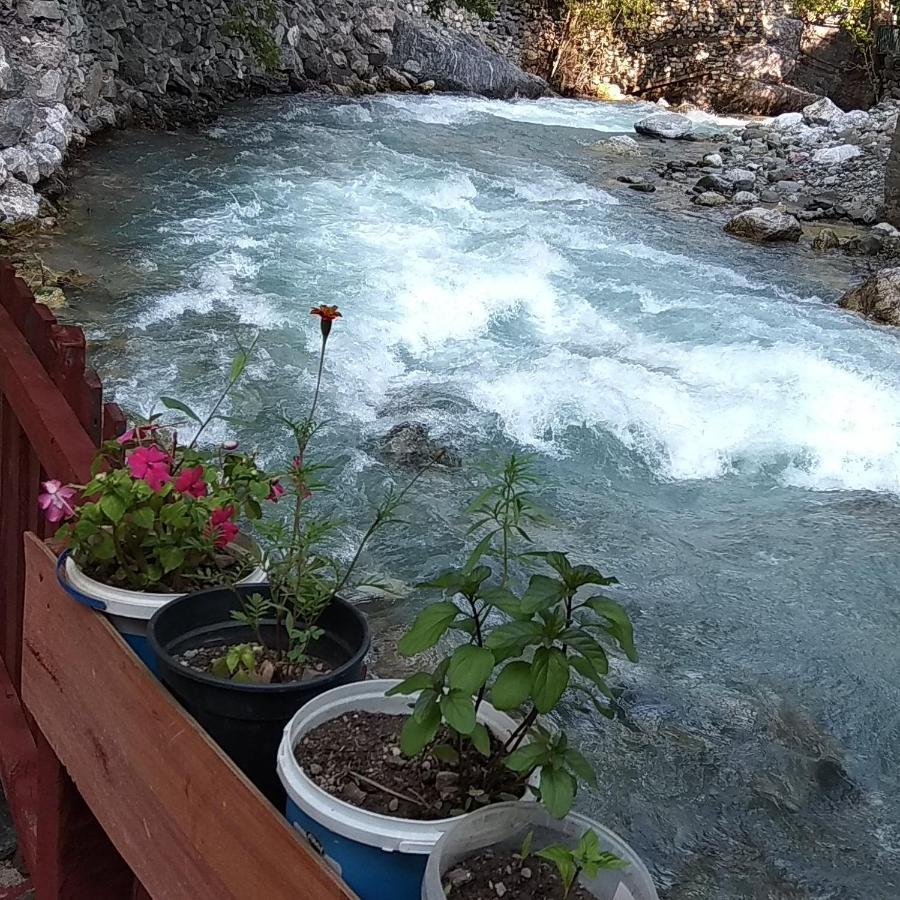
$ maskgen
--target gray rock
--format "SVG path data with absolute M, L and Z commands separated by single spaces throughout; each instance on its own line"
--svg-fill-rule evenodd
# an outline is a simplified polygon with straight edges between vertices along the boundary
M 759 202 L 759 198 L 756 193 L 748 191 L 737 191 L 732 198 L 733 203 L 743 206 L 751 206 Z
M 635 139 L 625 135 L 616 135 L 604 141 L 598 142 L 597 147 L 612 155 L 631 158 L 636 158 L 642 156 L 640 146 Z
M 32 100 L 24 99 L 13 99 L 11 100 L 0 101 L 0 147 L 10 147 L 18 144 L 23 137 L 27 135 L 35 118 L 36 106 Z
M 9 176 L 5 162 L 3 159 L 2 155 L 0 155 L 0 187 L 4 184 Z
M 644 135 L 665 139 L 683 139 L 693 132 L 693 122 L 685 116 L 675 113 L 655 113 L 633 124 L 635 131 Z
M 762 243 L 785 241 L 798 241 L 802 233 L 801 226 L 794 216 L 785 214 L 773 209 L 755 207 L 737 214 L 725 226 L 725 232 L 734 236 Z
M 427 80 L 421 82 L 416 86 L 418 91 L 422 93 L 430 93 L 434 91 L 436 86 L 434 80 Z
M 829 228 L 822 228 L 816 235 L 812 241 L 812 245 L 815 250 L 826 251 L 839 248 L 841 244 L 840 238 L 834 230 Z
M 822 148 L 814 152 L 812 156 L 813 162 L 822 165 L 840 165 L 861 155 L 862 151 L 859 147 L 851 144 L 844 144 L 833 147 Z
M 46 178 L 53 174 L 61 168 L 63 160 L 63 156 L 60 150 L 51 144 L 45 143 L 37 143 L 29 146 L 28 150 L 37 165 L 40 176 Z
M 791 180 L 778 180 L 774 185 L 774 190 L 779 194 L 785 196 L 795 196 L 801 192 L 805 187 L 802 183 Z
M 756 177 L 754 172 L 748 169 L 742 168 L 731 168 L 725 170 L 721 175 L 730 182 L 734 191 L 752 190 L 755 185 Z
M 43 73 L 40 78 L 32 83 L 29 93 L 32 99 L 41 104 L 48 104 L 60 102 L 64 99 L 66 86 L 63 74 L 60 70 L 52 70 Z
M 486 96 L 506 99 L 516 96 L 533 98 L 543 96 L 549 90 L 546 82 L 536 76 L 526 73 L 473 36 L 451 30 L 433 21 L 415 18 L 403 12 L 397 12 L 392 35 L 391 66 L 399 69 L 410 59 L 421 62 L 421 80 L 433 80 L 438 90 L 481 94 Z
M 870 277 L 860 286 L 846 293 L 839 301 L 839 305 L 846 309 L 857 312 L 874 321 L 896 326 L 900 324 L 900 267 L 892 267 L 882 269 Z
M 703 192 L 715 192 L 722 195 L 730 196 L 734 191 L 734 186 L 731 180 L 719 174 L 708 173 L 702 176 L 696 183 L 696 188 Z
M 843 114 L 842 117 L 835 122 L 833 127 L 843 129 L 848 129 L 853 128 L 863 130 L 871 128 L 874 124 L 870 114 L 862 110 L 853 110 Z
M 0 44 L 0 93 L 11 87 L 12 83 L 12 69 L 6 58 L 6 53 L 2 44 Z
M 41 18 L 55 20 L 63 19 L 64 15 L 58 0 L 32 0 L 23 4 L 25 15 L 31 18 Z
M 837 122 L 842 120 L 845 114 L 830 98 L 825 97 L 813 103 L 803 109 L 803 118 L 806 123 L 813 126 L 829 126 Z
M 710 207 L 716 207 L 728 204 L 728 199 L 720 193 L 712 191 L 706 191 L 696 195 L 693 199 L 693 203 L 699 206 Z
M 36 184 L 40 178 L 40 174 L 37 163 L 28 151 L 21 147 L 13 147 L 0 151 L 0 155 L 3 159 L 9 175 L 17 178 L 29 184 Z
M 788 112 L 774 117 L 770 123 L 771 127 L 779 131 L 789 131 L 797 127 L 803 122 L 804 118 L 803 114 L 799 112 Z
M 457 467 L 462 464 L 458 453 L 434 440 L 430 437 L 429 430 L 423 423 L 405 422 L 392 428 L 382 437 L 374 442 L 374 449 L 377 454 L 400 466 L 415 468 L 421 468 L 440 457 L 439 464 L 449 467 Z
M 408 78 L 403 74 L 388 66 L 384 66 L 382 70 L 382 78 L 388 89 L 389 90 L 404 92 L 410 91 L 412 86 Z
M 718 153 L 712 153 L 704 156 L 702 161 L 704 166 L 715 168 L 722 168 L 723 164 L 722 156 Z
M 12 225 L 20 223 L 36 217 L 39 211 L 39 198 L 31 186 L 15 178 L 8 178 L 0 191 L 0 224 Z

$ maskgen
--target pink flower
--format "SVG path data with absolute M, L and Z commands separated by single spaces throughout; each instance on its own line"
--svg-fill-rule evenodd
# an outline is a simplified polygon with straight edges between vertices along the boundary
M 38 496 L 38 506 L 45 511 L 47 519 L 53 523 L 75 515 L 75 511 L 71 503 L 72 499 L 76 496 L 77 491 L 71 487 L 63 486 L 59 480 L 49 480 L 42 485 L 45 492 Z
M 178 475 L 174 486 L 176 491 L 187 494 L 193 497 L 198 498 L 205 496 L 208 491 L 208 487 L 203 477 L 204 471 L 202 464 L 197 466 L 185 469 Z
M 127 458 L 127 464 L 133 478 L 144 480 L 154 492 L 159 492 L 164 484 L 171 481 L 171 457 L 155 446 L 137 448 Z
M 124 433 L 116 439 L 117 443 L 121 445 L 125 445 L 132 442 L 139 441 L 151 435 L 157 427 L 156 425 L 147 425 L 133 428 Z
M 270 502 L 278 502 L 279 498 L 284 495 L 285 489 L 279 482 L 278 480 L 274 480 L 271 484 L 270 492 L 267 498 Z
M 223 442 L 222 447 L 225 451 L 230 452 L 237 450 L 239 446 L 239 442 L 235 440 L 230 440 Z
M 239 528 L 232 520 L 235 514 L 235 507 L 230 505 L 216 509 L 212 513 L 206 531 L 207 536 L 214 538 L 215 546 L 220 549 L 225 547 L 235 539 L 239 532 Z

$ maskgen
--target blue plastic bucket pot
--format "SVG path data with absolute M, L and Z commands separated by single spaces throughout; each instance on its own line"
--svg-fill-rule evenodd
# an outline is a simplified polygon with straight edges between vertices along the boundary
M 57 565 L 57 578 L 64 590 L 78 602 L 105 613 L 125 641 L 154 674 L 159 677 L 156 659 L 150 648 L 146 635 L 148 622 L 156 611 L 170 601 L 185 595 L 176 593 L 148 593 L 117 588 L 94 580 L 85 574 L 66 551 L 59 558 Z M 240 584 L 265 583 L 266 578 L 264 570 L 257 568 Z
M 362 900 L 419 900 L 422 882 L 429 854 L 442 835 L 463 817 L 426 821 L 397 818 L 367 811 L 327 793 L 308 777 L 294 755 L 294 748 L 306 734 L 318 726 L 347 712 L 362 711 L 408 716 L 413 698 L 406 696 L 385 697 L 385 692 L 400 682 L 392 679 L 366 681 L 337 687 L 312 700 L 297 712 L 285 728 L 278 754 L 278 774 L 287 793 L 286 815 L 291 824 L 307 837 Z M 484 703 L 479 711 L 479 720 L 501 738 L 509 735 L 515 727 L 515 721 Z

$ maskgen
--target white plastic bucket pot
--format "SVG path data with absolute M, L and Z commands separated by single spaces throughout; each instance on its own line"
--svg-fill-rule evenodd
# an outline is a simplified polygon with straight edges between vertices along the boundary
M 185 595 L 178 593 L 149 593 L 124 589 L 104 584 L 86 575 L 66 551 L 60 556 L 57 566 L 57 576 L 60 584 L 75 600 L 105 613 L 125 641 L 151 670 L 158 675 L 156 659 L 150 648 L 146 638 L 147 624 L 157 610 L 170 601 Z M 266 583 L 266 572 L 258 566 L 238 584 Z
M 294 756 L 294 748 L 305 735 L 320 725 L 349 712 L 362 711 L 408 716 L 414 696 L 385 696 L 400 680 L 378 679 L 336 687 L 312 700 L 297 712 L 285 728 L 278 754 L 278 774 L 287 793 L 287 819 L 320 850 L 362 900 L 418 900 L 428 855 L 445 832 L 465 817 L 461 816 L 428 821 L 397 818 L 361 809 L 324 791 L 307 776 Z M 482 702 L 477 719 L 497 737 L 504 740 L 516 727 L 515 720 Z
M 580 883 L 596 900 L 659 900 L 651 877 L 644 864 L 632 848 L 616 834 L 588 818 L 572 812 L 563 820 L 553 819 L 540 804 L 523 802 L 507 802 L 486 807 L 464 817 L 444 834 L 429 858 L 421 889 L 421 900 L 446 900 L 441 877 L 468 857 L 488 848 L 517 853 L 530 832 L 534 851 L 553 845 L 574 847 L 586 830 L 592 830 L 598 835 L 602 850 L 614 853 L 628 865 L 624 868 L 600 870 L 595 878 L 581 877 Z

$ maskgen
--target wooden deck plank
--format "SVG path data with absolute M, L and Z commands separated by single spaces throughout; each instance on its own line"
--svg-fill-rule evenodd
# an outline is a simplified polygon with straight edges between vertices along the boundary
M 160 900 L 242 900 L 256 896 L 268 900 L 346 900 L 355 896 L 276 812 L 150 674 L 103 617 L 71 601 L 56 584 L 53 553 L 32 534 L 25 537 L 27 562 L 24 657 L 22 675 L 23 700 L 95 816 L 149 895 Z

